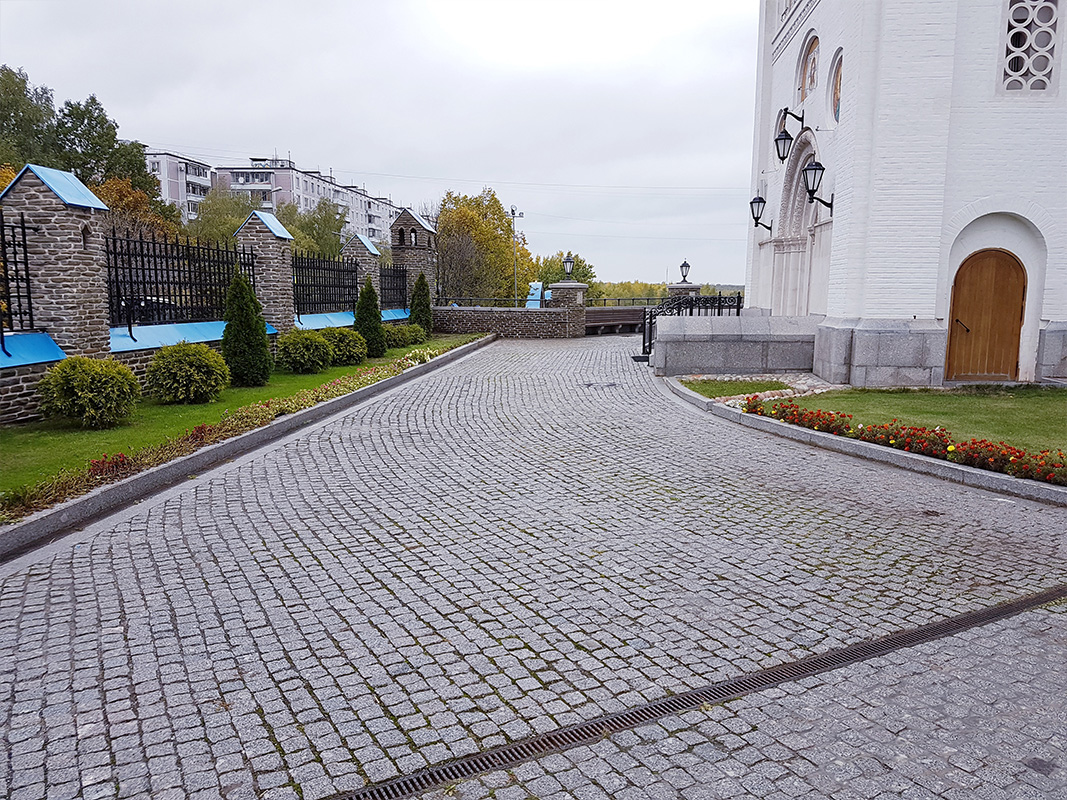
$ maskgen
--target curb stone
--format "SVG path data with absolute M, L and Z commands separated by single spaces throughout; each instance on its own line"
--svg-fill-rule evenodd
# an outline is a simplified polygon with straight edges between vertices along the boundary
M 738 409 L 723 405 L 692 391 L 673 378 L 663 378 L 666 387 L 682 400 L 714 415 L 759 430 L 814 446 L 895 466 L 972 487 L 1060 506 L 1067 506 L 1067 488 L 992 472 L 857 440 L 845 438 L 797 426 L 767 417 L 743 413 Z
M 415 378 L 444 366 L 486 346 L 498 338 L 495 333 L 448 351 L 428 362 L 410 367 L 403 372 L 347 394 L 294 413 L 279 417 L 268 424 L 136 474 L 116 483 L 99 487 L 86 494 L 33 514 L 21 521 L 0 528 L 0 562 L 51 542 L 96 520 L 230 460 L 273 442 L 293 432 L 357 405 Z

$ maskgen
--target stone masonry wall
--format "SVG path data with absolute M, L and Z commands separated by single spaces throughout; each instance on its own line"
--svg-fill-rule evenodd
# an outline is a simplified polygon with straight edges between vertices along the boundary
M 67 206 L 32 172 L 26 171 L 4 198 L 3 209 L 6 222 L 16 221 L 20 212 L 25 213 L 26 224 L 38 228 L 27 232 L 27 248 L 33 303 L 34 324 L 37 330 L 46 332 L 67 355 L 106 356 L 109 352 L 108 305 L 105 257 L 99 212 L 89 209 Z
M 0 370 L 0 424 L 9 424 L 32 421 L 40 418 L 39 407 L 36 394 L 37 383 L 53 362 L 14 367 Z
M 585 317 L 584 308 L 572 307 L 535 309 L 504 307 L 476 307 L 462 308 L 438 306 L 433 308 L 434 332 L 449 333 L 495 333 L 506 338 L 549 339 L 581 337 L 585 335 Z

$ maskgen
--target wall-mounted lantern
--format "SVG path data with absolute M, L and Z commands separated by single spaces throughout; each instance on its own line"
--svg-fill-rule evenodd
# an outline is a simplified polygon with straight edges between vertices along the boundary
M 766 203 L 765 199 L 761 196 L 757 194 L 750 202 L 750 212 L 756 227 L 763 227 L 772 233 L 772 225 L 765 224 L 760 221 L 765 209 Z
M 785 126 L 785 117 L 791 117 L 800 122 L 802 129 L 804 125 L 804 111 L 799 116 L 793 113 L 787 108 L 783 108 L 781 114 L 783 117 L 783 123 L 782 128 L 774 140 L 775 149 L 778 157 L 782 162 L 786 161 L 790 153 L 794 140 L 794 136 L 790 135 Z
M 831 216 L 833 215 L 833 193 L 829 201 L 827 201 L 815 196 L 821 185 L 825 170 L 821 163 L 816 160 L 812 160 L 802 169 L 802 175 L 809 200 L 809 204 L 817 202 L 828 208 Z

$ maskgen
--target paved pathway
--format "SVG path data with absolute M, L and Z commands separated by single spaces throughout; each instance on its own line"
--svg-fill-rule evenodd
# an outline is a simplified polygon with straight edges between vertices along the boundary
M 288 441 L 210 473 L 0 571 L 0 797 L 319 798 L 676 692 L 1047 588 L 1067 576 L 1067 510 L 998 496 L 785 441 L 704 415 L 658 389 L 645 366 L 632 363 L 636 337 L 607 337 L 569 342 L 502 342 Z M 704 712 L 695 712 L 449 790 L 462 797 L 1050 797 L 1067 796 L 1067 620 L 1063 607 L 1025 613 L 1011 620 Z

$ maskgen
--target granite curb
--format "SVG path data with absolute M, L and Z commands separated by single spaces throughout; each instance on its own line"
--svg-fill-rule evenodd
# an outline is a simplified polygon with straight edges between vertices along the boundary
M 1067 506 L 1067 488 L 1013 477 L 857 440 L 839 437 L 831 434 L 800 427 L 763 416 L 747 414 L 694 392 L 673 378 L 663 378 L 668 389 L 684 401 L 702 410 L 743 425 L 814 446 L 894 466 L 977 488 L 1060 506 Z
M 304 410 L 277 418 L 267 425 L 201 449 L 113 484 L 100 487 L 84 495 L 36 513 L 21 521 L 0 528 L 0 562 L 51 542 L 98 519 L 237 457 L 274 442 L 298 430 L 346 410 L 413 379 L 451 363 L 486 346 L 498 338 L 495 333 L 448 351 L 428 362 L 412 366 L 401 373 L 345 395 L 323 402 Z

